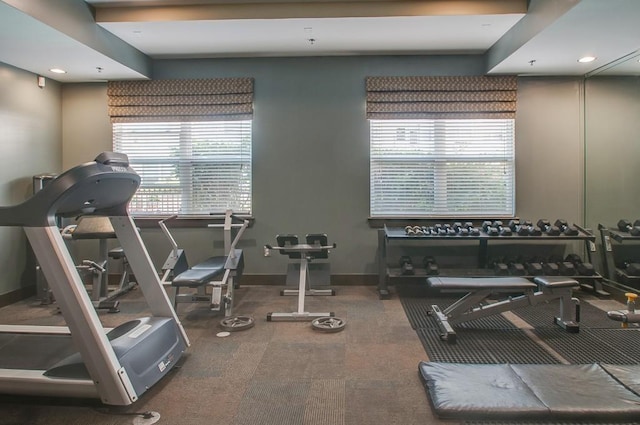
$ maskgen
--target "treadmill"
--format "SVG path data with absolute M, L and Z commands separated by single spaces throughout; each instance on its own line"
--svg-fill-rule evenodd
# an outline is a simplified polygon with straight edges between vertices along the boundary
M 0 207 L 0 226 L 21 226 L 26 234 L 67 326 L 0 325 L 0 393 L 41 396 L 99 398 L 104 404 L 125 406 L 134 403 L 141 395 L 169 372 L 190 344 L 187 336 L 165 292 L 132 218 L 128 215 L 127 207 L 140 184 L 140 177 L 129 165 L 127 155 L 104 151 L 93 161 L 75 167 L 60 175 L 23 203 L 8 207 Z M 126 322 L 108 331 L 103 328 L 56 224 L 56 216 L 66 217 L 89 216 L 108 216 L 151 311 L 150 316 Z

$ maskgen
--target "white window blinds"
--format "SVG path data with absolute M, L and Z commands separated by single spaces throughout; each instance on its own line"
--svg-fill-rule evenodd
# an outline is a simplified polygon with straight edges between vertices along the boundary
M 142 178 L 141 186 L 130 205 L 130 213 L 134 215 L 164 215 L 168 214 L 199 215 L 231 209 L 237 213 L 251 214 L 251 120 L 231 121 L 113 123 L 113 134 L 114 150 L 128 154 L 131 165 Z
M 431 216 L 464 217 L 509 216 L 514 214 L 514 194 L 515 178 L 514 155 L 514 119 L 418 119 L 414 120 L 370 120 L 370 211 L 372 217 L 418 217 Z

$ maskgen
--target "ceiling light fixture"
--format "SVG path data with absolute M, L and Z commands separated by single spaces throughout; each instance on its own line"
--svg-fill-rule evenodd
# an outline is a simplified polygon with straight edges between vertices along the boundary
M 65 74 L 66 72 L 67 71 L 57 68 L 52 68 L 48 71 L 50 71 L 57 74 Z
M 592 62 L 596 60 L 596 57 L 592 56 L 585 56 L 578 59 L 578 62 L 583 63 L 587 63 Z

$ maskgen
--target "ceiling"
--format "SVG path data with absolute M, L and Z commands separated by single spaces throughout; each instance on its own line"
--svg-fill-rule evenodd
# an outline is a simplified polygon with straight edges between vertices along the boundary
M 155 60 L 169 58 L 283 57 L 302 56 L 475 54 L 485 56 L 488 74 L 548 75 L 640 75 L 640 65 L 636 57 L 640 52 L 640 0 L 277 0 L 194 0 L 83 0 L 0 0 L 0 61 L 61 82 L 150 78 Z M 586 55 L 596 56 L 596 60 L 586 65 L 576 60 Z M 52 74 L 50 68 L 65 68 L 66 74 Z

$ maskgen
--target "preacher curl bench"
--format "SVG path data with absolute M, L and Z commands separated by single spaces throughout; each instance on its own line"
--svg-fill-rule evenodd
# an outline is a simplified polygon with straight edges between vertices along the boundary
M 533 282 L 524 278 L 513 277 L 497 278 L 469 278 L 447 277 L 432 277 L 427 279 L 428 286 L 442 292 L 467 292 L 462 298 L 443 310 L 436 305 L 432 305 L 430 314 L 434 316 L 439 326 L 441 338 L 452 344 L 456 343 L 456 334 L 453 328 L 454 325 L 527 306 L 545 303 L 559 298 L 560 310 L 559 316 L 554 318 L 555 323 L 571 333 L 577 333 L 579 329 L 579 300 L 572 297 L 572 290 L 580 285 L 576 280 L 562 277 L 534 277 Z M 500 294 L 509 294 L 508 298 L 492 303 L 485 303 L 486 300 Z

